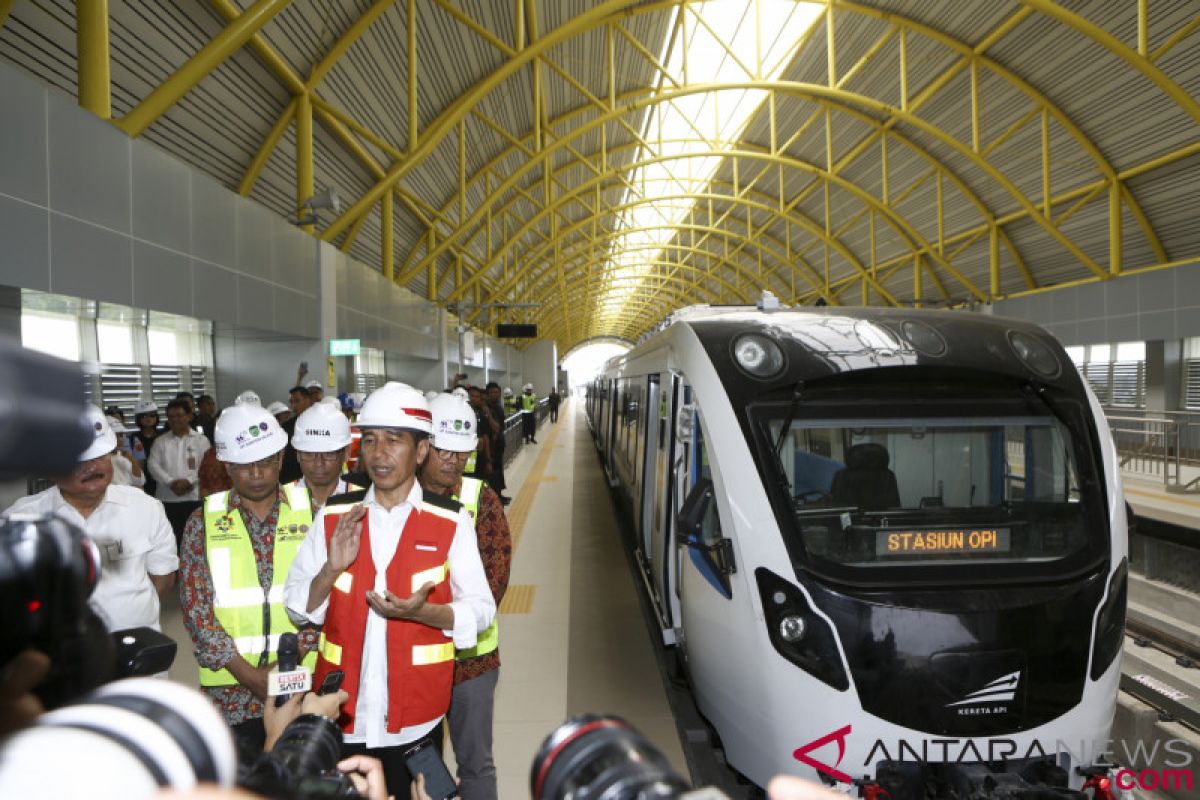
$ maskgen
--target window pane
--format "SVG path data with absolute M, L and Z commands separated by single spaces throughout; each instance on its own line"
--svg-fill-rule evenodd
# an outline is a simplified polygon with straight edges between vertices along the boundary
M 1068 355 L 1076 366 L 1082 365 L 1085 361 L 1085 348 L 1082 346 L 1074 346 L 1065 348 Z
M 181 364 L 178 351 L 177 335 L 175 331 L 149 328 L 147 332 L 150 363 L 155 365 L 176 366 Z
M 1106 344 L 1100 345 L 1092 345 L 1090 349 L 1090 358 L 1088 359 L 1090 363 L 1105 363 L 1109 362 L 1111 349 L 1110 345 Z
M 65 359 L 75 361 L 80 361 L 80 347 L 78 323 L 77 318 L 70 316 L 32 313 L 24 311 L 21 318 L 22 332 L 22 343 L 25 347 Z
M 1128 342 L 1118 344 L 1116 350 L 1116 361 L 1122 362 L 1133 361 L 1145 361 L 1145 342 Z
M 131 331 L 129 325 L 118 322 L 97 321 L 96 325 L 99 360 L 103 363 L 110 364 L 130 364 L 134 363 Z

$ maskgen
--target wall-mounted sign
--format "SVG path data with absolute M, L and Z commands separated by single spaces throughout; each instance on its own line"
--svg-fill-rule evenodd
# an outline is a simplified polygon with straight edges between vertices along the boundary
M 331 339 L 329 345 L 329 356 L 356 356 L 360 355 L 361 343 L 361 339 Z

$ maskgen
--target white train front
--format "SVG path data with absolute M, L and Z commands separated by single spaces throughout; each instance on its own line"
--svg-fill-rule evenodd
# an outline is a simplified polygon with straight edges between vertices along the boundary
M 680 649 L 699 708 L 718 734 L 730 765 L 760 786 L 779 773 L 808 775 L 870 798 L 997 797 L 1110 796 L 1103 768 L 1092 768 L 1105 750 L 1118 690 L 1126 592 L 1127 533 L 1119 472 L 1111 437 L 1100 408 L 1059 344 L 1037 326 L 980 314 L 860 309 L 779 310 L 699 309 L 679 312 L 671 325 L 607 366 L 588 392 L 588 415 L 610 479 L 633 521 L 635 544 L 667 643 Z

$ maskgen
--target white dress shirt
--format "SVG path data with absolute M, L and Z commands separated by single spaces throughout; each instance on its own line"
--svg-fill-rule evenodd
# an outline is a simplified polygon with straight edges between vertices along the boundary
M 161 503 L 135 487 L 109 485 L 101 504 L 86 519 L 65 501 L 57 487 L 20 499 L 5 511 L 5 515 L 20 513 L 56 515 L 82 529 L 96 544 L 101 555 L 102 573 L 88 602 L 110 631 L 145 626 L 160 630 L 159 618 L 160 608 L 159 597 L 149 575 L 168 575 L 176 571 L 179 564 L 175 539 Z
M 393 746 L 411 742 L 430 732 L 439 723 L 440 717 L 424 723 L 408 726 L 393 734 L 387 732 L 388 683 L 387 678 L 386 619 L 369 609 L 364 639 L 354 731 L 345 735 L 346 742 L 362 743 L 371 748 Z M 491 624 L 496 608 L 478 551 L 476 535 L 469 514 L 460 508 L 456 530 L 448 553 L 449 575 L 454 623 L 452 630 L 442 632 L 460 649 L 476 646 L 478 634 Z M 284 592 L 285 604 L 294 621 L 323 625 L 329 604 L 328 598 L 311 612 L 307 611 L 310 584 L 327 561 L 324 520 L 325 512 L 323 508 L 318 514 L 290 569 Z M 424 493 L 416 480 L 405 501 L 388 511 L 375 501 L 374 487 L 368 490 L 363 505 L 368 509 L 371 555 L 376 568 L 374 591 L 381 594 L 386 588 L 386 571 L 399 544 L 402 532 L 410 514 L 422 501 Z
M 199 500 L 198 487 L 198 472 L 204 454 L 210 447 L 208 440 L 202 433 L 192 430 L 182 438 L 169 430 L 155 438 L 148 460 L 148 465 L 151 475 L 157 482 L 156 497 L 163 502 L 195 502 Z M 182 495 L 176 495 L 169 486 L 172 482 L 180 479 L 187 480 L 191 485 L 190 490 Z
M 118 452 L 114 452 L 111 456 L 113 471 L 112 484 L 140 488 L 144 486 L 145 482 L 144 470 L 142 475 L 134 475 L 131 462 Z
M 336 486 L 330 497 L 333 497 L 351 491 L 356 491 L 362 488 L 356 485 L 349 484 L 344 478 L 339 478 Z M 290 485 L 296 488 L 302 488 L 309 491 L 311 498 L 312 492 L 304 477 L 301 477 L 292 482 Z M 320 504 L 323 508 L 324 503 Z

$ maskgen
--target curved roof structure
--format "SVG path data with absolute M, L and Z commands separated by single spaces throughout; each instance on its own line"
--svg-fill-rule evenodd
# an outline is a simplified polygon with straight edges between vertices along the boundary
M 869 0 L 810 3 L 790 0 L 515 0 L 287 0 L 150 2 L 83 3 L 39 0 L 0 3 L 0 55 L 80 98 L 81 104 L 287 217 L 304 216 L 303 203 L 327 186 L 347 201 L 339 213 L 319 212 L 311 231 L 423 295 L 479 323 L 490 305 L 487 321 L 535 322 L 563 351 L 596 337 L 634 339 L 674 309 L 690 303 L 751 303 L 765 288 L 789 304 L 964 305 L 1200 261 L 1200 10 L 1191 2 Z

